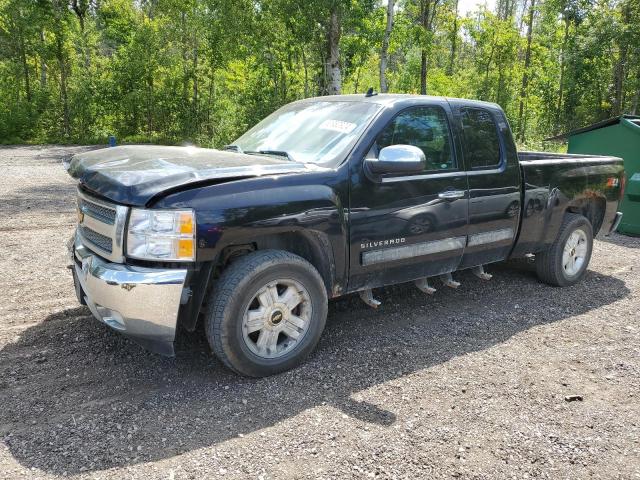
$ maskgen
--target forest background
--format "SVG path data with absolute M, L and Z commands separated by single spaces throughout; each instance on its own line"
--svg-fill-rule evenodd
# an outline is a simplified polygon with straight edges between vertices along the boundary
M 544 138 L 623 113 L 640 113 L 640 0 L 502 0 L 469 7 L 469 0 L 165 0 L 0 0 L 0 143 L 104 143 L 109 135 L 115 135 L 119 142 L 188 143 L 221 147 L 281 105 L 300 98 L 339 93 L 364 93 L 370 86 L 381 92 L 441 95 L 498 102 L 506 111 L 519 145 L 524 148 L 557 148 L 541 142 Z

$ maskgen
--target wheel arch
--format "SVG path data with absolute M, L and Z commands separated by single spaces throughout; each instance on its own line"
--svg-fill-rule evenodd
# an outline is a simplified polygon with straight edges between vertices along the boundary
M 312 230 L 293 230 L 275 234 L 263 235 L 251 240 L 255 250 L 265 250 L 269 249 L 286 251 L 297 255 L 303 258 L 316 268 L 323 280 L 329 298 L 338 295 L 341 288 L 336 273 L 336 264 L 332 245 L 328 237 L 325 233 Z M 232 245 L 226 248 L 233 248 Z
M 607 203 L 605 198 L 597 195 L 592 195 L 575 199 L 568 204 L 565 211 L 565 215 L 568 213 L 578 214 L 584 216 L 591 224 L 593 231 L 593 237 L 597 235 L 603 224 L 606 211 L 606 207 Z
M 207 291 L 211 289 L 217 277 L 233 262 L 238 258 L 255 251 L 266 250 L 280 250 L 295 254 L 308 261 L 319 273 L 324 283 L 328 298 L 332 298 L 341 294 L 344 287 L 341 280 L 336 272 L 336 261 L 333 247 L 327 234 L 313 230 L 292 230 L 262 235 L 229 244 L 221 248 L 214 261 L 206 262 L 193 278 L 191 300 L 180 316 L 181 325 L 189 331 L 195 330 L 199 316 L 204 305 L 204 300 Z

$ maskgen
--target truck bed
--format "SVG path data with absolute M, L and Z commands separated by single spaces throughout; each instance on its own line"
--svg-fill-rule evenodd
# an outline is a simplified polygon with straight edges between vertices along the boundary
M 614 221 L 622 189 L 624 169 L 622 159 L 609 156 L 564 154 L 539 152 L 518 152 L 523 185 L 521 226 L 518 238 L 511 255 L 515 257 L 544 250 L 556 237 L 565 212 L 569 210 L 586 216 L 592 223 L 595 235 L 603 227 L 607 234 Z

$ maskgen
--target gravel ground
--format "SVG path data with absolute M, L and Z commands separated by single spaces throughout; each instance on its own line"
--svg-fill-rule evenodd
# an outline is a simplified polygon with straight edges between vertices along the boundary
M 0 478 L 194 478 L 515 478 L 640 478 L 640 349 L 639 298 L 640 240 L 617 235 L 596 242 L 589 272 L 581 284 L 563 290 L 542 285 L 529 270 L 490 266 L 494 279 L 486 283 L 465 272 L 455 275 L 464 284 L 457 290 L 442 288 L 431 298 L 406 285 L 376 291 L 384 306 L 374 312 L 352 296 L 331 303 L 326 330 L 317 350 L 301 368 L 275 377 L 253 381 L 230 374 L 214 359 L 199 333 L 179 338 L 177 358 L 167 359 L 148 353 L 91 318 L 87 309 L 76 304 L 63 244 L 72 235 L 74 219 L 74 186 L 59 164 L 62 157 L 83 147 L 45 147 L 0 148 L 0 399 Z M 566 401 L 575 394 L 583 400 Z

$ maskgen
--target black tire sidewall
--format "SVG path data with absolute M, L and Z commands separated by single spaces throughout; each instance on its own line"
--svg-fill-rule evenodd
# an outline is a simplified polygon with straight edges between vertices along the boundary
M 325 288 L 319 276 L 310 264 L 306 265 L 300 261 L 274 263 L 267 261 L 235 285 L 234 293 L 227 303 L 221 319 L 212 319 L 220 322 L 221 341 L 227 357 L 233 368 L 244 375 L 260 377 L 274 374 L 293 368 L 304 360 L 315 347 L 325 326 L 327 311 L 327 297 Z M 246 344 L 243 337 L 242 320 L 245 310 L 257 291 L 271 281 L 288 279 L 296 281 L 305 287 L 311 299 L 311 321 L 308 329 L 299 344 L 290 352 L 278 358 L 268 359 L 260 357 L 253 353 Z

